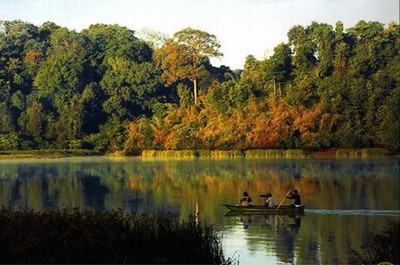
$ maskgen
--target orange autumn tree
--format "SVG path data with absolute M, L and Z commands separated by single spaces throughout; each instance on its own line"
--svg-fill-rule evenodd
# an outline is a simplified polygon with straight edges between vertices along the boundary
M 143 141 L 143 135 L 140 131 L 140 128 L 138 123 L 130 122 L 128 125 L 128 137 L 124 144 L 124 151 L 131 154 L 137 154 L 139 153 L 141 148 L 141 144 Z
M 296 107 L 296 112 L 293 112 L 294 116 L 293 115 L 294 120 L 293 123 L 294 127 L 298 129 L 301 135 L 301 139 L 304 145 L 304 147 L 308 147 L 312 148 L 317 147 L 327 147 L 331 145 L 332 137 L 334 131 L 335 125 L 336 127 L 340 120 L 340 115 L 332 111 L 330 106 L 327 101 L 323 99 L 318 103 L 307 109 L 304 105 L 300 104 Z
M 285 140 L 285 138 L 292 134 L 296 130 L 293 126 L 293 122 L 294 120 L 293 115 L 295 112 L 295 108 L 289 104 L 277 99 L 276 97 L 269 97 L 268 100 L 268 104 L 270 108 L 268 112 L 269 119 L 267 128 L 266 133 L 269 138 L 269 142 L 276 144 Z
M 251 122 L 249 131 L 246 135 L 247 149 L 266 149 L 275 147 L 275 143 L 273 138 L 270 133 L 271 122 L 267 111 L 265 110 L 268 106 L 267 101 L 262 100 L 258 102 L 254 100 L 250 100 L 246 109 L 249 114 L 249 122 Z

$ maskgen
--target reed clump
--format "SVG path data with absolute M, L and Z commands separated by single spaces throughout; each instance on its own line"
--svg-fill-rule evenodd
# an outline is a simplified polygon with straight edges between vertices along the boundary
M 142 157 L 165 157 L 170 158 L 175 157 L 188 158 L 201 157 L 206 158 L 204 157 L 215 158 L 225 158 L 244 157 L 245 153 L 240 150 L 156 150 L 143 150 L 142 153 Z
M 336 151 L 336 158 L 360 158 L 361 156 L 361 150 L 353 149 L 340 149 Z
M 141 157 L 156 157 L 157 155 L 157 150 L 143 150 L 141 155 L 143 156 Z
M 298 149 L 283 150 L 279 149 L 270 149 L 266 150 L 248 150 L 245 152 L 245 156 L 251 158 L 305 158 L 307 157 L 307 153 L 302 150 Z
M 197 151 L 198 157 L 211 157 L 211 150 L 199 150 Z
M 284 150 L 283 152 L 283 156 L 286 158 L 306 158 L 307 156 L 307 155 L 303 150 L 299 149 L 290 149 L 288 150 Z
M 237 150 L 146 150 L 142 151 L 142 157 L 187 157 L 191 158 L 195 157 L 208 158 L 239 158 L 243 157 L 254 158 L 304 158 L 308 157 L 307 153 L 300 149 L 284 150 L 270 149 L 272 150 L 249 150 L 245 151 Z
M 53 263 L 103 263 L 158 264 L 162 263 L 175 264 L 232 264 L 232 260 L 224 258 L 222 249 L 219 239 L 211 226 L 198 224 L 193 216 L 187 220 L 180 221 L 176 218 L 144 215 L 137 215 L 133 213 L 124 213 L 121 209 L 102 212 L 74 208 L 66 209 L 55 209 L 48 212 L 13 210 L 2 208 L 0 212 L 0 259 L 2 263 L 40 263 L 44 264 Z
M 365 158 L 378 157 L 384 157 L 388 155 L 388 151 L 386 149 L 380 148 L 366 148 L 361 150 L 361 157 Z
M 143 150 L 142 153 L 142 157 L 164 157 L 171 158 L 175 157 L 180 158 L 191 158 L 199 156 L 196 150 Z
M 258 150 L 249 150 L 245 151 L 245 156 L 249 158 L 262 158 L 266 157 L 266 150 L 260 150 L 256 149 Z
M 382 148 L 366 148 L 362 149 L 338 149 L 336 152 L 336 158 L 370 158 L 385 157 L 388 155 L 388 151 L 386 149 Z

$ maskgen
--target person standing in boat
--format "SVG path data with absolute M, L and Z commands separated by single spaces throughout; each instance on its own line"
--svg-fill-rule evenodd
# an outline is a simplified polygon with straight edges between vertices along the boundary
M 290 196 L 286 196 L 286 198 L 294 200 L 294 205 L 295 207 L 299 207 L 302 206 L 301 199 L 300 195 L 296 189 L 292 191 L 290 191 Z
M 243 206 L 249 206 L 252 201 L 251 197 L 250 197 L 246 191 L 243 194 L 243 195 L 240 200 L 240 205 Z
M 267 193 L 266 198 L 266 200 L 264 204 L 265 207 L 271 208 L 275 207 L 275 203 L 274 198 L 273 198 L 271 193 Z

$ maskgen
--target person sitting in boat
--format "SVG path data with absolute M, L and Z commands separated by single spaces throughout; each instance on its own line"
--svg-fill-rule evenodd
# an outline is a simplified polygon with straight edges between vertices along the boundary
M 302 206 L 301 199 L 300 195 L 296 189 L 292 191 L 290 191 L 290 196 L 286 196 L 286 198 L 294 200 L 294 207 L 298 207 Z
M 252 201 L 251 197 L 250 197 L 246 191 L 243 194 L 243 195 L 240 200 L 240 205 L 243 206 L 249 206 Z
M 267 193 L 266 198 L 264 205 L 266 207 L 271 208 L 275 207 L 275 203 L 274 198 L 273 198 L 271 193 Z

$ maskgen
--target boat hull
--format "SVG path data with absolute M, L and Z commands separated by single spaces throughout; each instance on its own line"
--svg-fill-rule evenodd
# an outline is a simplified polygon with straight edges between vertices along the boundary
M 296 207 L 287 205 L 281 206 L 278 209 L 278 206 L 272 207 L 274 208 L 269 208 L 262 205 L 254 205 L 246 206 L 232 205 L 224 204 L 225 207 L 229 209 L 230 212 L 239 213 L 247 213 L 268 214 L 274 214 L 287 215 L 304 214 L 304 210 L 305 206 L 303 205 L 299 207 Z

